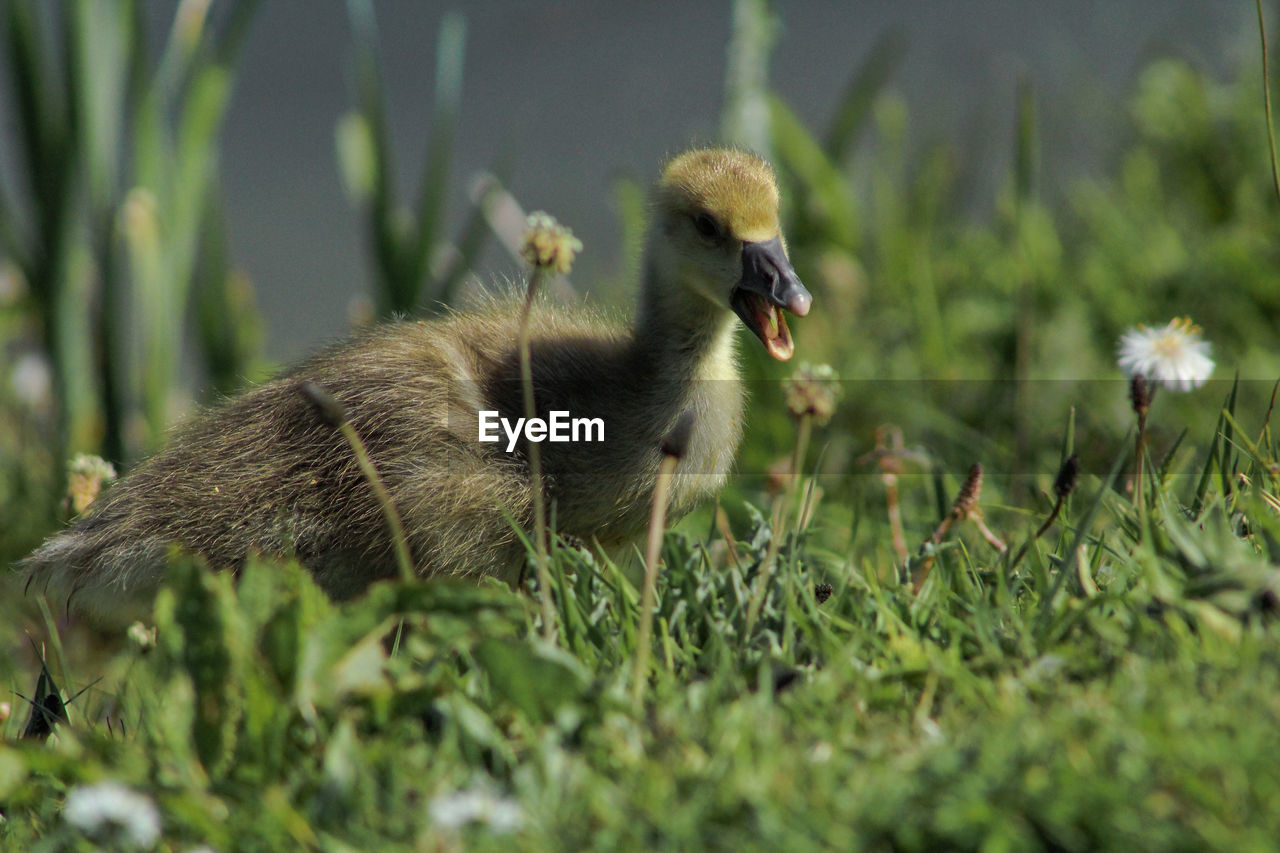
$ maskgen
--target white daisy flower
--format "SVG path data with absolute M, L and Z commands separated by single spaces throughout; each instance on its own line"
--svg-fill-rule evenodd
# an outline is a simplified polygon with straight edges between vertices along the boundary
M 433 823 L 439 826 L 451 829 L 458 829 L 470 823 L 480 823 L 496 834 L 505 834 L 517 831 L 523 826 L 524 815 L 520 805 L 514 800 L 497 796 L 484 786 L 474 786 L 468 790 L 441 794 L 433 797 L 428 806 L 428 812 Z
M 1200 387 L 1211 377 L 1215 364 L 1209 355 L 1211 344 L 1201 339 L 1202 329 L 1194 325 L 1189 318 L 1174 318 L 1166 327 L 1152 329 L 1141 325 L 1126 332 L 1120 339 L 1118 362 L 1120 368 L 1129 376 L 1139 375 L 1174 390 L 1187 391 Z
M 63 813 L 68 822 L 96 841 L 109 842 L 122 848 L 150 849 L 159 838 L 161 829 L 159 813 L 151 799 L 111 780 L 94 785 L 77 787 L 68 794 Z

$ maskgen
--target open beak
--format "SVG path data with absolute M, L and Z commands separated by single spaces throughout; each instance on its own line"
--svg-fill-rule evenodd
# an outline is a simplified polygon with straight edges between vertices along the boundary
M 762 342 L 771 356 L 782 361 L 790 360 L 794 352 L 794 345 L 781 308 L 799 316 L 806 316 L 813 298 L 802 284 L 787 258 L 779 237 L 766 241 L 744 243 L 742 252 L 743 276 L 730 294 L 730 305 L 744 323 Z

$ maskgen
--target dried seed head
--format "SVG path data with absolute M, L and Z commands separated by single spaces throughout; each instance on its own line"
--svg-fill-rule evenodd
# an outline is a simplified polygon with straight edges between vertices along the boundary
M 779 495 L 786 491 L 792 480 L 792 459 L 789 455 L 780 458 L 769 464 L 766 469 L 766 489 L 770 495 Z
M 1152 400 L 1157 386 L 1153 385 L 1142 373 L 1135 373 L 1130 380 L 1130 398 L 1133 410 L 1139 417 L 1145 417 L 1149 411 Z
M 531 214 L 528 218 L 521 249 L 521 257 L 532 266 L 557 274 L 568 274 L 577 253 L 583 249 L 581 241 L 574 237 L 571 230 L 561 225 L 547 213 L 539 211 Z
M 1073 491 L 1077 484 L 1080 467 L 1080 461 L 1078 455 L 1073 453 L 1062 464 L 1056 476 L 1053 488 L 1056 497 L 1063 500 Z
M 982 469 L 980 464 L 974 463 L 971 467 L 967 476 L 952 506 L 952 516 L 959 520 L 966 519 L 978 513 L 978 503 L 982 486 Z
M 683 458 L 687 451 L 695 418 L 694 413 L 690 410 L 685 410 L 664 438 L 661 447 L 662 455 L 674 458 L 678 460 Z
M 117 472 L 110 463 L 96 455 L 82 453 L 75 456 L 68 465 L 67 501 L 76 514 L 83 513 L 96 499 L 104 486 L 116 480 Z
M 304 380 L 298 386 L 298 390 L 311 404 L 315 412 L 322 422 L 334 429 L 340 428 L 348 419 L 345 409 L 329 392 L 316 382 L 309 380 Z
M 903 459 L 898 453 L 892 452 L 886 452 L 877 457 L 878 466 L 882 475 L 887 476 L 897 476 L 902 474 L 904 469 Z
M 812 366 L 804 362 L 784 385 L 788 408 L 795 417 L 811 416 L 819 426 L 828 422 L 834 413 L 840 389 L 838 373 L 827 364 Z

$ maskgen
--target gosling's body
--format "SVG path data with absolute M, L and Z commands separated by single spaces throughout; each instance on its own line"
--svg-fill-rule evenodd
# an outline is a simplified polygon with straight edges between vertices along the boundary
M 35 586 L 59 592 L 80 608 L 112 612 L 123 598 L 149 594 L 160 582 L 173 545 L 202 554 L 215 566 L 236 567 L 253 553 L 297 555 L 329 594 L 342 599 L 396 572 L 393 547 L 381 512 L 342 435 L 321 421 L 299 387 L 306 381 L 318 383 L 343 405 L 404 521 L 411 556 L 420 573 L 517 578 L 525 551 L 511 524 L 531 527 L 531 487 L 525 447 L 479 441 L 478 411 L 495 411 L 511 421 L 523 416 L 518 351 L 519 295 L 434 321 L 386 324 L 305 362 L 284 375 L 202 415 L 177 432 L 169 446 L 105 494 L 86 516 L 36 550 L 23 564 Z M 805 314 L 809 298 L 784 259 L 768 255 L 772 278 L 759 284 L 743 249 L 777 237 L 777 192 L 767 165 L 748 155 L 723 150 L 687 153 L 669 165 L 658 188 L 637 313 L 628 327 L 594 314 L 539 303 L 531 314 L 533 382 L 540 417 L 556 410 L 604 422 L 604 442 L 540 444 L 545 484 L 558 530 L 607 545 L 623 542 L 644 529 L 660 460 L 661 439 L 685 410 L 695 413 L 693 434 L 673 492 L 670 514 L 676 518 L 724 483 L 742 432 L 743 397 L 734 354 L 735 309 L 776 356 L 790 356 L 790 338 L 776 305 Z M 740 238 L 733 229 L 734 216 L 753 222 L 753 233 Z
M 249 553 L 297 554 L 331 595 L 344 598 L 397 570 L 382 514 L 341 435 L 320 421 L 298 387 L 303 380 L 318 382 L 344 406 L 404 520 L 411 554 L 423 572 L 514 577 L 524 552 L 503 510 L 527 530 L 530 525 L 530 493 L 524 443 L 508 455 L 505 442 L 478 442 L 478 411 L 495 410 L 512 421 L 524 415 L 515 349 L 490 349 L 490 341 L 516 339 L 519 305 L 507 303 L 482 314 L 459 314 L 443 321 L 392 323 L 312 359 L 290 372 L 197 419 L 175 435 L 170 449 L 152 458 L 111 491 L 90 515 L 36 553 L 60 587 L 75 589 L 77 599 L 158 585 L 172 543 L 205 555 L 215 565 L 237 566 Z M 723 482 L 741 431 L 742 397 L 738 382 L 701 383 L 656 370 L 633 336 L 596 318 L 586 327 L 543 306 L 534 315 L 535 396 L 542 416 L 555 409 L 604 420 L 605 442 L 541 445 L 544 470 L 559 529 L 586 538 L 596 535 L 607 544 L 623 540 L 641 530 L 659 461 L 659 442 L 677 413 L 686 409 L 702 412 L 673 507 L 677 514 Z M 601 375 L 613 377 L 606 393 L 601 393 Z M 654 412 L 672 412 L 665 424 Z

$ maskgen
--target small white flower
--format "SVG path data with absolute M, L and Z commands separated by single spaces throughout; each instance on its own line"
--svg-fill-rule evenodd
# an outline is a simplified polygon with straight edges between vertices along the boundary
M 116 782 L 108 781 L 94 785 L 77 787 L 68 794 L 63 814 L 68 822 L 95 840 L 123 847 L 150 849 L 158 839 L 161 831 L 159 813 L 151 799 Z
M 946 740 L 945 735 L 941 727 L 933 718 L 923 717 L 917 721 L 917 726 L 923 741 L 930 744 L 938 744 Z
M 19 356 L 12 369 L 9 379 L 13 395 L 31 410 L 40 410 L 51 405 L 53 379 L 51 366 L 43 356 L 29 351 Z
M 141 652 L 146 652 L 155 647 L 157 640 L 157 626 L 149 627 L 140 621 L 135 621 L 127 630 L 127 636 L 137 647 Z
M 1140 375 L 1174 390 L 1188 391 L 1201 386 L 1211 377 L 1214 367 L 1209 343 L 1201 339 L 1202 330 L 1188 318 L 1174 318 L 1166 327 L 1151 329 L 1141 325 L 1126 332 L 1120 339 L 1118 362 L 1120 368 L 1129 376 Z
M 484 786 L 474 786 L 468 790 L 442 794 L 433 797 L 428 806 L 428 812 L 433 823 L 448 829 L 458 829 L 470 823 L 483 823 L 494 833 L 505 834 L 517 831 L 523 826 L 524 816 L 519 803 L 511 799 L 496 796 Z
M 834 749 L 832 745 L 825 741 L 820 741 L 811 748 L 808 758 L 811 763 L 818 764 L 823 764 L 829 762 L 834 755 Z

